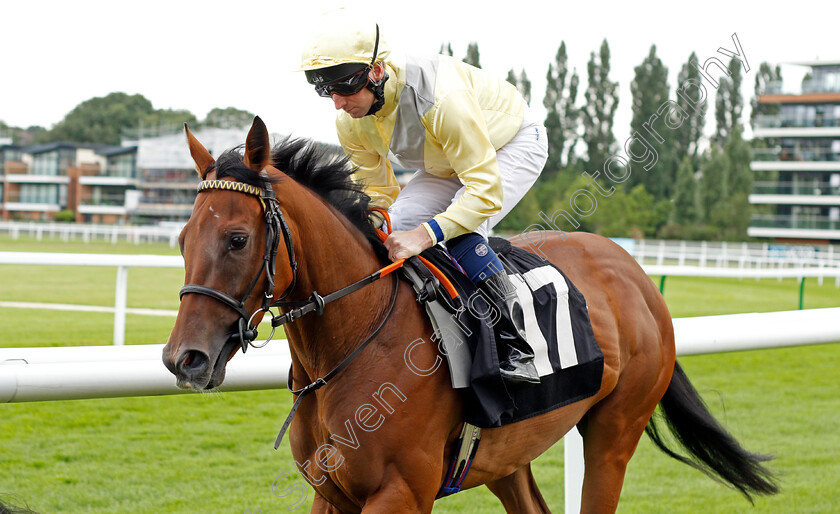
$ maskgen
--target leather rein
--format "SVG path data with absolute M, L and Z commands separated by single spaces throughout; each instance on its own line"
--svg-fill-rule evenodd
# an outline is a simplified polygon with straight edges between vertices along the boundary
M 405 259 L 397 261 L 356 282 L 325 296 L 320 295 L 314 290 L 307 301 L 283 301 L 296 287 L 298 266 L 295 257 L 292 236 L 266 172 L 262 170 L 261 175 L 265 180 L 262 188 L 241 182 L 220 180 L 203 180 L 198 187 L 198 193 L 216 189 L 242 193 L 258 197 L 263 209 L 266 226 L 266 246 L 261 266 L 242 298 L 238 301 L 228 294 L 200 284 L 187 284 L 180 290 L 180 298 L 187 294 L 202 294 L 217 300 L 239 313 L 238 331 L 230 335 L 228 341 L 239 342 L 244 354 L 248 346 L 261 347 L 268 343 L 273 337 L 276 327 L 295 320 L 311 312 L 323 313 L 325 305 L 356 291 L 403 266 Z M 324 386 L 331 379 L 350 364 L 384 327 L 393 312 L 398 294 L 399 278 L 395 276 L 394 286 L 388 311 L 376 329 L 352 352 L 327 374 L 298 390 L 290 390 L 297 398 L 276 440 L 275 449 L 279 447 L 281 440 L 301 402 L 307 395 Z M 275 267 L 281 233 L 285 244 L 292 273 L 291 283 L 277 301 L 273 301 Z M 272 331 L 268 339 L 259 346 L 252 344 L 258 334 L 252 319 L 261 312 L 268 312 L 271 316 Z M 250 315 L 245 308 L 245 302 L 254 290 L 264 271 L 266 276 L 265 285 L 261 306 Z M 295 307 L 284 314 L 276 315 L 271 312 L 272 307 Z

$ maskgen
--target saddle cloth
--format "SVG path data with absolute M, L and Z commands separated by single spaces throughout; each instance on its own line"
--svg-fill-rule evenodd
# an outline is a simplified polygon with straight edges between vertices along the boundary
M 506 239 L 490 238 L 490 245 L 496 251 L 517 291 L 525 316 L 527 339 L 535 353 L 534 361 L 541 378 L 540 384 L 532 386 L 508 385 L 500 376 L 492 307 L 471 281 L 443 249 L 436 245 L 421 255 L 445 273 L 461 296 L 454 300 L 440 287 L 434 300 L 424 302 L 435 330 L 432 338 L 445 353 L 454 387 L 464 394 L 465 421 L 482 428 L 498 427 L 544 413 L 591 396 L 599 390 L 603 371 L 603 355 L 593 334 L 584 297 L 558 267 L 538 256 L 513 246 Z M 424 273 L 415 267 L 406 268 L 406 272 L 420 292 Z M 507 348 L 501 348 L 501 354 L 506 356 Z

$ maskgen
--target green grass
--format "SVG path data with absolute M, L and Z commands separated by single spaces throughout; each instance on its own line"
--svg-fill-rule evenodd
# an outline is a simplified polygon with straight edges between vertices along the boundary
M 32 403 L 0 405 L 0 499 L 9 494 L 40 512 L 141 513 L 178 512 L 285 512 L 294 499 L 276 497 L 271 490 L 276 478 L 278 491 L 304 481 L 297 474 L 287 441 L 275 452 L 271 444 L 292 403 L 287 390 L 234 393 Z M 738 494 L 659 452 L 645 437 L 629 467 L 619 513 L 695 512 L 837 512 L 840 508 L 835 477 L 840 476 L 840 410 L 835 369 L 840 357 L 840 344 L 687 357 L 680 362 L 715 414 L 748 449 L 777 456 L 769 465 L 781 478 L 782 494 L 757 500 L 754 508 Z M 716 279 L 668 277 L 664 294 L 674 317 L 796 309 L 799 289 L 796 281 Z M 0 298 L 7 300 L 113 305 L 115 271 L 111 268 L 55 268 L 64 274 L 41 273 L 45 267 L 0 266 Z M 110 344 L 112 315 L 0 308 L 0 346 Z M 128 306 L 174 309 L 183 279 L 181 271 L 130 269 Z M 563 447 L 557 444 L 533 463 L 535 476 L 550 507 L 559 513 L 563 508 Z M 501 512 L 500 504 L 484 487 L 439 500 L 434 512 Z M 164 342 L 175 319 L 128 315 L 126 341 L 135 344 Z M 840 292 L 829 279 L 820 287 L 814 279 L 807 279 L 805 308 L 840 306 Z M 83 251 L 83 244 L 12 242 L 0 239 L 0 251 Z M 106 245 L 99 252 L 167 253 L 167 246 L 152 252 L 151 245 Z M 306 512 L 313 493 L 309 490 L 307 503 L 294 512 Z

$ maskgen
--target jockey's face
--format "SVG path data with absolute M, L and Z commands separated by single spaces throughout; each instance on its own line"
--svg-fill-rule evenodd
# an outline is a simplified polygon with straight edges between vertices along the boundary
M 356 93 L 351 95 L 341 95 L 332 92 L 331 97 L 337 110 L 340 109 L 346 111 L 352 118 L 362 118 L 369 112 L 375 101 L 375 96 L 366 86 Z M 384 66 L 380 63 L 376 63 L 369 73 L 371 81 L 377 81 L 382 79 L 384 75 Z

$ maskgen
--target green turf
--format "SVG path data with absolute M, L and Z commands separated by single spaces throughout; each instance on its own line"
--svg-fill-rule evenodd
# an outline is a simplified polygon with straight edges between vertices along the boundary
M 297 498 L 277 496 L 272 492 L 303 485 L 286 442 L 275 453 L 272 442 L 292 402 L 288 391 L 252 392 L 0 405 L 0 499 L 9 494 L 40 512 L 258 512 L 287 512 Z M 826 512 L 840 511 L 836 480 L 840 473 L 840 422 L 835 367 L 840 358 L 840 344 L 688 357 L 680 362 L 717 417 L 749 449 L 776 455 L 769 465 L 781 477 L 782 493 L 769 499 L 759 498 L 754 509 L 741 496 L 656 450 L 644 437 L 628 471 L 619 513 L 675 512 Z M 716 279 L 668 277 L 664 294 L 674 317 L 796 309 L 799 291 L 796 281 Z M 109 344 L 112 330 L 112 315 L 0 309 L 0 346 Z M 62 268 L 72 271 L 59 279 L 18 267 L 0 266 L 0 298 L 11 294 L 16 300 L 113 305 L 113 268 Z M 142 270 L 134 267 L 129 273 L 129 306 L 177 309 L 177 292 L 183 280 L 180 270 Z M 550 507 L 557 513 L 563 510 L 563 448 L 559 443 L 533 463 L 535 476 Z M 484 487 L 438 501 L 434 512 L 501 512 L 498 502 Z M 130 344 L 164 342 L 175 319 L 128 315 L 126 337 Z M 820 287 L 815 279 L 807 279 L 805 307 L 840 307 L 840 292 L 829 279 Z M 23 245 L 0 240 L 0 251 L 81 251 L 80 244 L 51 243 Z M 147 245 L 106 245 L 112 250 L 152 253 Z M 313 493 L 308 489 L 307 502 L 293 512 L 306 512 Z

